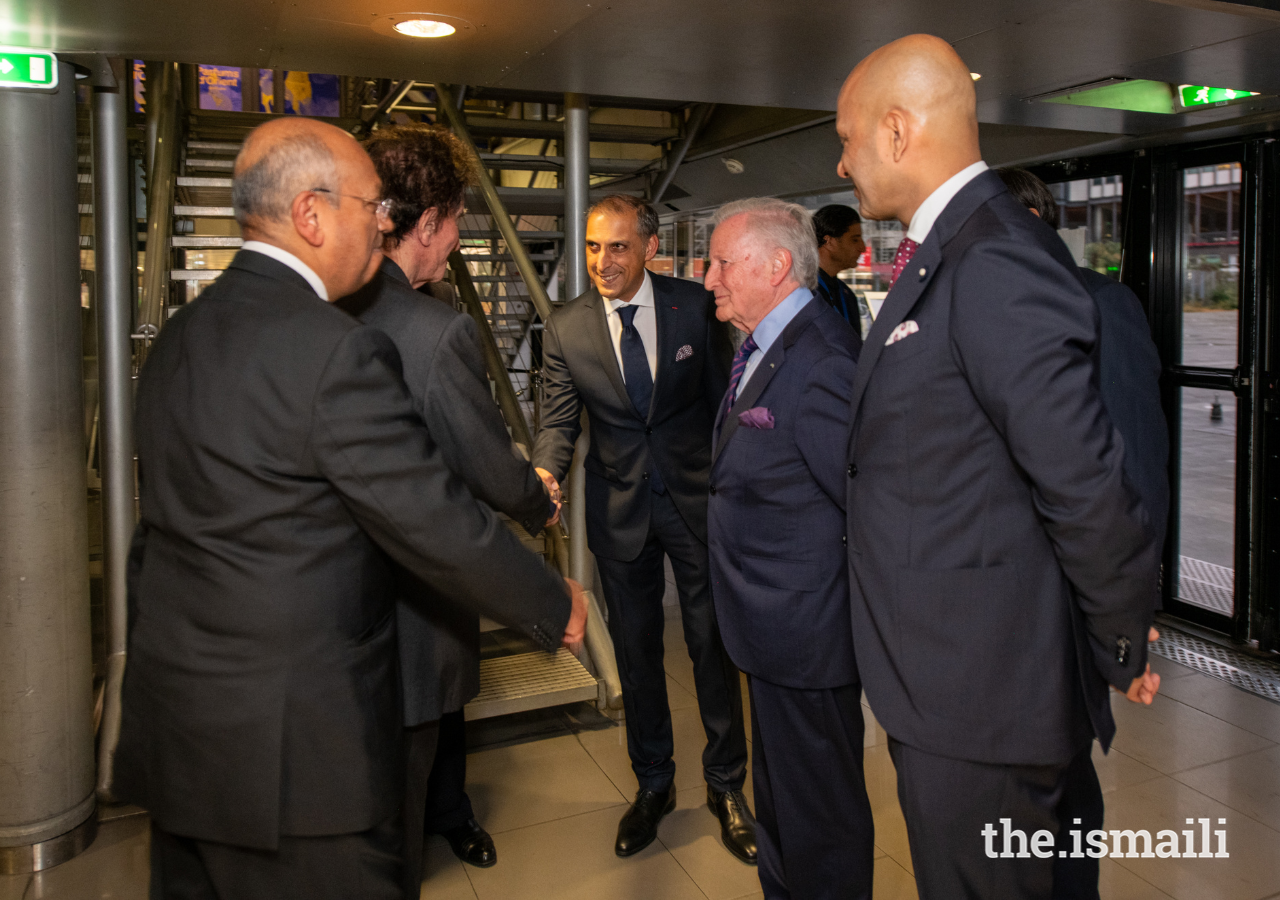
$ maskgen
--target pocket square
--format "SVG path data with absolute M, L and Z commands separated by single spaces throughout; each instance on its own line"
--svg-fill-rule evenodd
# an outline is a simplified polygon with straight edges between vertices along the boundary
M 687 344 L 679 348 L 675 357 L 675 361 L 678 362 L 693 356 L 693 348 Z
M 740 426 L 759 429 L 774 429 L 775 421 L 769 409 L 764 407 L 755 407 L 738 414 Z
M 885 343 L 885 347 L 902 340 L 910 335 L 918 332 L 919 328 L 917 324 L 914 320 L 906 320 L 897 326 L 891 333 Z

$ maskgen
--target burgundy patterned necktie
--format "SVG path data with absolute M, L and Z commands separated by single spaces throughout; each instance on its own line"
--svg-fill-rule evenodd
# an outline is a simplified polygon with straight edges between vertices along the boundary
M 748 360 L 758 347 L 752 336 L 748 336 L 734 356 L 731 369 L 731 379 L 719 418 L 723 420 L 736 400 L 739 385 L 746 368 Z
M 896 282 L 920 245 L 909 237 L 904 237 L 897 249 L 893 263 L 891 284 Z

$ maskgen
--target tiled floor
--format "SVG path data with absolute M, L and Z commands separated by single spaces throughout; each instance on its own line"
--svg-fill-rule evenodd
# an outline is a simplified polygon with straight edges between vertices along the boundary
M 441 900 L 730 900 L 762 897 L 754 870 L 734 860 L 720 843 L 717 821 L 706 808 L 699 763 L 703 740 L 677 609 L 671 608 L 667 620 L 668 687 L 676 739 L 678 807 L 660 826 L 659 841 L 632 859 L 618 859 L 612 849 L 616 825 L 635 789 L 622 728 L 585 705 L 479 723 L 472 730 L 469 789 L 480 820 L 494 835 L 501 862 L 483 871 L 460 864 L 440 838 L 431 839 L 423 897 Z M 1103 859 L 1100 891 L 1107 900 L 1275 900 L 1280 897 L 1280 706 L 1155 656 L 1152 663 L 1164 679 L 1160 696 L 1150 709 L 1114 702 L 1120 732 L 1111 755 L 1094 754 L 1107 800 L 1107 828 L 1182 831 L 1186 818 L 1226 818 L 1228 859 Z M 144 816 L 133 816 L 104 824 L 92 849 L 73 861 L 37 876 L 0 877 L 0 900 L 34 900 L 38 898 L 141 900 L 146 897 L 147 824 Z M 897 803 L 895 775 L 882 731 L 869 715 L 865 769 L 876 822 L 875 897 L 879 900 L 916 898 L 905 828 Z

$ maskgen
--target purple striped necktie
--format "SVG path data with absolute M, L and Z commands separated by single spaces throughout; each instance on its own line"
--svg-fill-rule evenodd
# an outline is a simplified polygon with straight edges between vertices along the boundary
M 734 356 L 731 369 L 731 379 L 726 396 L 721 419 L 726 416 L 736 400 L 739 385 L 746 368 L 749 357 L 759 348 L 752 336 L 748 336 Z

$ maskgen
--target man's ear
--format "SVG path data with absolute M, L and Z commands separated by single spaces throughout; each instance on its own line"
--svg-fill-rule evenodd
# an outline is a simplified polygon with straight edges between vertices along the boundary
M 300 237 L 313 247 L 319 248 L 324 242 L 324 234 L 323 227 L 320 222 L 316 205 L 324 201 L 314 191 L 305 191 L 298 194 L 294 199 L 290 210 L 293 227 Z
M 646 243 L 645 254 L 645 262 L 651 261 L 656 256 L 659 246 L 659 239 L 656 233 L 650 236 Z
M 791 253 L 785 249 L 779 248 L 774 254 L 771 262 L 769 282 L 771 287 L 777 287 L 785 281 L 791 272 L 793 262 Z
M 440 220 L 439 210 L 433 207 L 424 211 L 417 221 L 414 231 L 416 237 L 420 244 L 427 246 L 439 230 Z
M 908 148 L 910 141 L 911 122 L 905 111 L 898 108 L 893 108 L 888 111 L 882 121 L 882 129 L 886 132 L 890 142 L 889 146 L 892 162 L 899 163 Z

